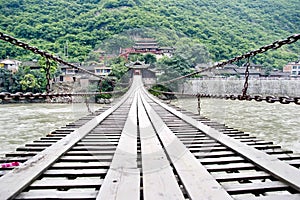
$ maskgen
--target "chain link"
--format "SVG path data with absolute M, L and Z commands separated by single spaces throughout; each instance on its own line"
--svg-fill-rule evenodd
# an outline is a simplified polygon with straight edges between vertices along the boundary
M 277 49 L 287 44 L 292 44 L 300 39 L 300 34 L 296 34 L 290 36 L 283 40 L 279 40 L 272 43 L 273 44 L 263 46 L 256 50 L 254 50 L 244 54 L 225 61 L 217 63 L 212 66 L 205 69 L 172 79 L 168 81 L 162 82 L 158 84 L 165 84 L 169 83 L 198 74 L 202 72 L 207 71 L 233 63 L 239 61 L 243 59 L 248 59 L 245 75 L 246 79 L 242 95 L 221 95 L 197 94 L 204 98 L 219 98 L 235 100 L 247 100 L 249 101 L 254 100 L 259 102 L 261 101 L 265 101 L 269 103 L 279 102 L 283 104 L 296 103 L 294 104 L 300 105 L 300 97 L 296 97 L 292 98 L 288 97 L 279 97 L 269 96 L 263 97 L 259 95 L 254 96 L 247 95 L 248 81 L 249 73 L 248 68 L 249 58 L 254 56 L 265 52 L 272 49 Z M 9 35 L 0 32 L 0 39 L 2 40 L 23 48 L 41 56 L 46 58 L 71 67 L 97 77 L 101 80 L 111 80 L 97 75 L 87 70 L 67 62 L 58 57 L 37 48 L 33 47 L 26 43 L 20 41 Z M 100 93 L 79 93 L 75 94 L 69 93 L 58 93 L 54 94 L 48 93 L 39 93 L 35 94 L 31 93 L 26 93 L 24 94 L 20 92 L 15 94 L 5 93 L 1 92 L 0 95 L 0 99 L 4 100 L 7 99 L 19 99 L 30 98 L 28 99 L 43 98 L 57 96 L 80 96 L 88 94 L 93 96 Z M 173 92 L 156 91 L 166 94 L 170 94 L 192 96 L 196 96 L 192 94 L 171 93 Z M 118 93 L 118 92 L 101 92 L 101 94 L 105 94 Z M 47 79 L 50 78 L 47 74 Z
M 49 59 L 47 57 L 46 62 L 46 81 L 47 79 L 46 90 L 48 94 L 50 91 L 50 68 L 51 68 Z
M 287 44 L 291 44 L 294 43 L 300 39 L 300 34 L 295 34 L 290 36 L 285 39 L 276 41 L 268 45 L 263 46 L 256 50 L 251 51 L 244 54 L 225 61 L 216 63 L 212 66 L 195 72 L 182 76 L 166 81 L 164 81 L 157 84 L 168 84 L 175 81 L 190 77 L 206 71 L 213 70 L 211 69 L 219 68 L 232 63 L 237 62 L 241 60 L 246 59 L 253 57 L 258 54 L 261 54 L 267 51 L 272 49 L 274 50 L 279 48 Z
M 5 92 L 1 92 L 0 95 L 0 99 L 3 101 L 18 100 L 22 100 L 29 99 L 27 100 L 39 99 L 43 99 L 57 97 L 63 97 L 82 96 L 94 96 L 100 94 L 117 94 L 124 93 L 127 89 L 128 91 L 129 86 L 121 90 L 116 91 L 104 92 L 97 92 L 79 93 L 36 93 L 29 92 L 25 93 L 19 92 L 13 94 L 11 93 Z
M 278 102 L 282 104 L 286 104 L 295 103 L 296 105 L 300 105 L 300 97 L 296 97 L 280 96 L 278 97 L 269 95 L 264 97 L 261 95 L 254 95 L 256 96 L 248 95 L 245 96 L 241 95 L 232 95 L 234 94 L 228 95 L 224 95 L 204 94 L 196 93 L 198 94 L 192 94 L 176 92 L 168 92 L 151 89 L 149 89 L 149 90 L 157 92 L 164 94 L 182 96 L 186 97 L 209 98 L 221 99 L 232 100 L 238 100 L 242 101 L 245 100 L 250 101 L 254 100 L 258 102 L 262 102 L 273 103 Z
M 93 73 L 83 68 L 77 66 L 73 64 L 67 62 L 58 57 L 51 54 L 42 50 L 40 50 L 36 47 L 30 46 L 29 44 L 22 42 L 11 36 L 0 32 L 0 39 L 4 41 L 8 42 L 16 46 L 18 46 L 25 49 L 30 51 L 34 53 L 34 54 L 38 54 L 43 57 L 57 62 L 62 64 L 73 68 L 83 72 L 99 78 L 102 80 L 106 80 L 111 81 L 110 79 L 106 78 L 103 77 Z
M 244 65 L 246 69 L 245 72 L 245 80 L 244 87 L 242 91 L 242 99 L 246 99 L 248 87 L 249 85 L 248 81 L 250 72 L 249 74 L 250 60 L 250 58 L 247 58 L 247 61 Z

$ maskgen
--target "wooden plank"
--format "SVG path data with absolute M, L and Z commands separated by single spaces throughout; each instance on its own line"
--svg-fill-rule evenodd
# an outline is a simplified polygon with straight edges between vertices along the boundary
M 284 161 L 287 163 L 291 165 L 293 165 L 300 166 L 300 160 L 299 159 L 297 160 L 292 160 Z
M 299 200 L 300 198 L 300 194 L 288 194 L 284 195 L 280 194 L 276 195 L 275 194 L 273 195 L 264 196 L 256 197 L 240 198 L 235 198 L 238 200 Z
M 108 168 L 110 166 L 111 162 L 59 162 L 54 164 L 50 167 L 53 169 L 61 169 L 65 168 L 69 169 L 84 168 L 88 169 L 89 168 L 94 168 L 94 169 L 98 168 L 102 168 L 106 167 Z
M 142 160 L 143 182 L 143 195 L 144 199 L 162 200 L 169 199 L 185 199 L 181 190 L 171 167 L 168 159 L 162 147 L 154 129 L 148 117 L 144 107 L 140 98 L 138 100 L 138 111 L 139 125 L 141 145 Z
M 53 169 L 45 171 L 43 175 L 46 176 L 68 176 L 72 175 L 81 176 L 86 176 L 88 175 L 93 176 L 106 174 L 108 170 L 107 169 L 103 169 L 99 168 L 101 169 Z
M 250 163 L 230 163 L 232 164 L 228 164 L 212 165 L 205 165 L 205 167 L 208 171 L 212 172 L 219 171 L 223 171 L 240 170 L 251 169 L 255 169 L 255 165 L 254 165 Z
M 95 151 L 93 150 L 89 150 L 87 151 L 67 151 L 69 152 L 64 155 L 69 156 L 86 156 L 91 155 L 95 156 L 108 155 L 113 155 L 115 152 L 115 150 L 108 150 L 102 151 L 104 150 L 100 151 L 102 150 Z
M 88 139 L 90 138 L 85 138 L 80 141 L 85 142 L 105 142 L 118 143 L 119 139 L 120 138 L 115 139 L 101 138 L 96 138 Z
M 217 142 L 215 140 L 207 139 L 198 139 L 194 138 L 188 139 L 184 139 L 180 138 L 181 141 L 185 144 L 192 144 L 190 145 L 195 144 L 213 144 Z
M 205 158 L 205 157 L 198 160 L 203 164 L 215 164 L 226 163 L 241 162 L 245 160 L 241 157 L 235 156 L 233 158 L 233 156 L 231 157 L 209 158 Z
M 219 146 L 221 147 L 216 146 L 218 147 L 203 147 L 193 148 L 189 148 L 188 147 L 189 151 L 194 152 L 206 152 L 221 151 L 228 149 L 225 147 Z
M 65 188 L 77 188 L 96 187 L 100 186 L 103 182 L 103 179 L 98 178 L 100 177 L 95 178 L 91 177 L 85 177 L 83 178 L 77 178 L 73 180 L 71 180 L 63 178 L 44 178 L 40 180 L 38 180 L 32 183 L 30 186 L 31 189 L 54 188 L 64 187 Z
M 156 99 L 149 95 L 148 95 L 151 99 L 173 114 L 182 119 L 188 123 L 201 130 L 211 137 L 228 147 L 229 147 L 244 157 L 248 160 L 254 163 L 276 177 L 287 182 L 291 186 L 298 191 L 300 191 L 300 170 L 286 163 L 281 161 L 274 156 L 269 155 L 263 152 L 243 143 L 220 132 L 206 125 L 201 122 L 196 120 L 191 117 L 179 112 Z M 243 138 L 241 136 L 234 138 Z
M 25 188 L 47 168 L 59 158 L 62 154 L 68 150 L 82 138 L 86 135 L 92 130 L 101 122 L 124 103 L 127 99 L 127 97 L 135 90 L 130 89 L 118 103 L 101 114 L 97 116 L 79 128 L 70 133 L 65 137 L 60 140 L 56 143 L 51 146 L 30 159 L 17 168 L 11 171 L 0 178 L 0 199 L 7 199 L 16 197 L 21 191 Z
M 175 134 L 177 137 L 181 139 L 182 138 L 197 138 L 197 137 L 201 138 L 205 138 L 206 139 L 207 138 L 208 139 L 210 138 L 205 135 L 199 134 Z
M 120 137 L 119 135 L 111 135 L 113 136 L 107 135 L 97 135 L 99 136 L 92 135 L 88 135 L 84 138 L 87 139 L 110 139 L 108 140 L 114 139 L 118 139 L 119 141 Z
M 62 156 L 60 159 L 60 161 L 76 161 L 80 162 L 95 161 L 106 161 L 104 160 L 108 161 L 112 160 L 113 156 L 114 155 L 98 155 L 100 156 L 96 155 L 92 155 L 90 156 Z
M 195 134 L 197 135 L 193 134 L 187 135 L 180 135 L 176 134 L 177 137 L 181 139 L 188 139 L 195 138 L 195 139 L 199 138 L 203 139 L 201 138 L 206 139 L 210 139 L 210 138 L 204 135 Z
M 221 182 L 230 181 L 248 180 L 255 179 L 266 179 L 271 177 L 271 175 L 267 173 L 261 171 L 258 171 L 254 172 L 249 172 L 231 173 L 224 174 L 224 173 L 217 174 L 213 174 L 213 175 L 217 181 L 223 181 Z
M 117 146 L 118 144 L 118 142 L 109 142 L 111 141 L 101 142 L 92 141 L 88 142 L 90 141 L 86 141 L 84 142 L 80 142 L 76 143 L 79 145 L 86 146 L 84 145 L 90 146 L 88 145 L 93 146 L 109 146 L 113 145 Z
M 137 94 L 135 94 L 131 107 L 129 111 L 128 116 L 126 121 L 116 150 L 110 167 L 108 171 L 106 176 L 97 196 L 97 200 L 108 199 L 126 199 L 135 200 L 140 199 L 140 171 L 137 166 L 137 131 Z
M 165 149 L 177 172 L 180 180 L 181 180 L 187 192 L 190 199 L 232 199 L 230 196 L 223 188 L 205 168 L 193 155 L 176 136 L 167 126 L 163 121 L 158 115 L 145 100 L 146 97 L 142 96 L 142 100 L 153 125 L 162 142 L 164 145 Z
M 89 199 L 95 199 L 97 194 L 97 191 L 89 189 L 90 190 L 86 190 L 82 189 L 83 190 L 71 191 L 73 190 L 67 191 L 47 190 L 31 190 L 28 192 L 24 192 L 22 193 L 14 199 L 32 199 L 30 200 L 39 199 L 67 199 L 71 200 L 72 199 L 76 200 Z
M 109 151 L 117 149 L 116 148 L 116 146 L 115 145 L 107 146 L 90 146 L 86 145 L 88 146 L 75 146 L 71 149 L 73 150 L 77 150 L 79 151 L 84 150 L 91 151 L 89 150 L 94 151 L 107 151 L 105 150 Z
M 11 162 L 25 162 L 32 157 L 4 157 L 6 158 L 1 158 L 0 162 L 4 163 Z
M 184 145 L 188 148 L 195 148 L 210 147 L 221 147 L 222 145 L 218 143 L 210 143 L 206 144 L 194 144 L 188 145 L 190 144 L 186 144 Z
M 230 194 L 240 194 L 245 193 L 260 192 L 264 192 L 278 190 L 286 190 L 289 186 L 285 184 L 278 181 L 274 181 L 270 182 L 266 182 L 252 183 L 234 184 L 230 183 L 231 184 L 224 183 L 223 185 Z
M 206 152 L 202 152 L 194 153 L 194 157 L 195 156 L 198 158 L 206 158 L 221 157 L 235 156 L 236 154 L 236 153 L 232 151 L 228 151 L 224 150 L 226 151 L 220 151 Z

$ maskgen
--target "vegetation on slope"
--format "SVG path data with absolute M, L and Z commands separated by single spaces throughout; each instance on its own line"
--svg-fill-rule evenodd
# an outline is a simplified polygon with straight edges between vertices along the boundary
M 174 46 L 179 38 L 187 37 L 193 42 L 203 46 L 209 51 L 212 60 L 217 61 L 238 55 L 298 32 L 300 25 L 300 5 L 298 0 L 267 0 L 263 1 L 257 0 L 233 0 L 229 1 L 213 0 L 121 0 L 75 0 L 71 1 L 63 0 L 45 0 L 41 1 L 35 0 L 0 0 L 0 30 L 28 42 L 33 45 L 52 52 L 71 61 L 84 61 L 91 56 L 91 51 L 98 48 L 105 48 L 109 51 L 117 51 L 119 43 L 130 46 L 132 42 L 131 37 L 143 35 L 156 38 L 162 46 Z M 287 62 L 296 59 L 300 53 L 299 43 L 254 58 L 254 62 L 262 64 L 267 67 L 272 66 L 280 68 Z M 37 59 L 37 56 L 5 43 L 0 42 L 0 58 L 11 57 L 25 59 Z M 106 41 L 111 41 L 111 47 L 104 45 Z

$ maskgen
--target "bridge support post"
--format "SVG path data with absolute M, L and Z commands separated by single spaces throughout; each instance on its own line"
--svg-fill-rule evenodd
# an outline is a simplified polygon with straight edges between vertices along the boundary
M 50 62 L 48 58 L 47 57 L 46 64 L 46 80 L 47 78 L 46 91 L 48 93 L 50 93 Z
M 198 108 L 197 106 L 198 113 L 200 116 L 201 108 L 201 102 L 200 95 L 198 92 L 197 96 Z

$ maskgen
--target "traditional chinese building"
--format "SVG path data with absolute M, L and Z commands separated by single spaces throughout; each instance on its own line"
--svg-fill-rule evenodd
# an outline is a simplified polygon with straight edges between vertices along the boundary
M 142 78 L 145 85 L 152 85 L 156 84 L 156 78 L 157 80 L 156 73 L 148 68 L 151 66 L 149 64 L 145 64 L 145 62 L 139 61 L 134 61 L 136 62 L 131 62 L 126 65 L 129 68 L 130 78 L 134 77 L 132 76 L 135 75 L 142 75 Z
M 135 41 L 135 45 L 131 48 L 120 49 L 120 56 L 122 56 L 126 58 L 131 54 L 137 54 L 137 53 L 141 54 L 145 54 L 149 53 L 154 54 L 158 57 L 167 56 L 171 57 L 173 54 L 175 50 L 175 48 L 171 47 L 160 47 L 156 41 L 157 40 L 155 40 L 151 38 L 140 38 Z

